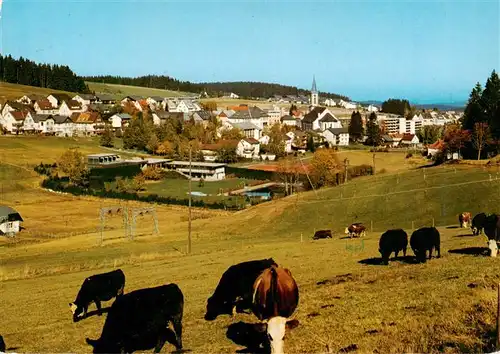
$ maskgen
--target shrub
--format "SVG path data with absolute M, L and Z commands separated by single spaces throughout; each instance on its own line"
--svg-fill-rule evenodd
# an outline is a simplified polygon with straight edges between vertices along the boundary
M 157 167 L 146 167 L 142 172 L 142 174 L 146 181 L 147 180 L 155 180 L 155 181 L 163 179 L 164 175 L 164 174 L 163 170 Z
M 412 153 L 408 153 L 406 156 L 406 159 L 413 157 L 413 154 Z

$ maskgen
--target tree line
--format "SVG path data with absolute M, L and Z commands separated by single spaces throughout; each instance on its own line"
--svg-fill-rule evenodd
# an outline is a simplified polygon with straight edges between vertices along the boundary
M 61 65 L 41 64 L 21 57 L 18 59 L 13 58 L 11 55 L 5 56 L 0 55 L 0 81 L 11 83 L 52 89 L 66 91 L 84 93 L 90 92 L 83 79 L 75 74 L 68 66 Z
M 205 92 L 212 97 L 220 97 L 227 93 L 232 92 L 243 98 L 251 98 L 260 97 L 269 98 L 278 95 L 284 96 L 289 95 L 309 95 L 310 91 L 292 86 L 260 82 L 216 82 L 194 83 L 187 81 L 181 81 L 167 76 L 149 75 L 137 77 L 126 77 L 105 75 L 107 76 L 92 76 L 84 77 L 85 81 L 113 84 L 128 85 L 177 91 L 197 93 L 201 94 Z M 319 92 L 321 96 L 326 98 L 341 99 L 349 101 L 349 97 L 333 93 Z

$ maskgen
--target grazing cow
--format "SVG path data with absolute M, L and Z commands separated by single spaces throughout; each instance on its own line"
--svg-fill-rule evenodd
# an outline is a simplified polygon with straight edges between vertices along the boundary
M 429 251 L 429 261 L 432 256 L 432 250 L 435 249 L 437 253 L 437 258 L 440 258 L 440 234 L 438 230 L 434 227 L 423 227 L 413 232 L 410 239 L 410 245 L 418 261 L 425 263 L 426 261 L 426 252 Z
M 332 238 L 332 231 L 330 230 L 318 230 L 320 231 L 316 231 L 313 237 L 313 240 L 324 239 L 328 238 Z
M 86 338 L 86 342 L 94 348 L 93 353 L 131 353 L 137 350 L 144 350 L 154 348 L 154 352 L 158 354 L 167 340 L 175 345 L 177 350 L 182 350 L 182 323 L 184 300 L 183 293 L 176 284 L 168 284 L 162 286 L 137 290 L 118 297 L 111 307 L 105 322 L 100 338 L 96 340 Z M 172 322 L 174 332 L 168 327 Z
M 485 213 L 480 213 L 476 215 L 475 215 L 473 219 L 472 218 L 471 228 L 473 235 L 478 235 L 482 233 L 484 224 L 486 220 L 487 216 Z
M 274 265 L 262 272 L 256 280 L 254 285 L 253 304 L 253 312 L 260 321 L 264 321 L 267 325 L 266 331 L 271 349 L 271 353 L 279 354 L 283 353 L 284 339 L 285 333 L 287 326 L 287 319 L 292 316 L 298 305 L 299 299 L 299 291 L 296 283 L 289 270 Z M 292 321 L 290 321 L 289 328 Z
M 216 288 L 214 293 L 207 301 L 207 310 L 204 318 L 208 321 L 214 320 L 220 315 L 228 314 L 233 315 L 235 306 L 238 312 L 242 312 L 245 310 L 250 310 L 252 307 L 253 284 L 261 272 L 273 265 L 277 266 L 273 259 L 264 259 L 244 262 L 231 266 L 224 272 Z
M 354 223 L 345 229 L 345 234 L 349 235 L 349 237 L 356 237 L 365 236 L 366 234 L 366 227 L 361 223 Z
M 0 334 L 0 352 L 5 352 L 6 350 L 6 346 L 3 338 Z
M 101 313 L 101 301 L 108 301 L 115 297 L 121 296 L 124 292 L 125 280 L 125 276 L 121 268 L 110 272 L 93 275 L 85 279 L 77 295 L 76 300 L 72 303 L 68 303 L 73 314 L 73 321 L 75 322 L 86 317 L 88 308 L 91 302 L 95 302 L 99 316 Z
M 467 228 L 469 224 L 471 221 L 471 213 L 469 212 L 464 212 L 460 214 L 459 215 L 459 219 L 460 227 L 463 228 Z
M 399 251 L 403 251 L 403 255 L 406 256 L 406 252 L 408 244 L 408 235 L 404 230 L 400 229 L 392 229 L 394 230 L 389 230 L 382 234 L 379 243 L 379 251 L 382 257 L 383 263 L 388 266 L 390 256 L 393 251 L 397 258 Z
M 498 249 L 497 242 L 500 242 L 500 220 L 499 216 L 495 214 L 491 214 L 486 217 L 483 224 L 484 232 L 488 239 L 488 248 L 490 249 L 492 258 L 496 256 Z

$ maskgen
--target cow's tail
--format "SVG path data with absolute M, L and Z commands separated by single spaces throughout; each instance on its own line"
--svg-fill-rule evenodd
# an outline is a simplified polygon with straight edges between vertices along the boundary
M 277 314 L 278 313 L 279 313 L 280 304 L 278 303 L 279 299 L 279 296 L 277 296 L 278 288 L 278 276 L 277 272 L 276 267 L 272 266 L 270 270 L 271 274 L 271 280 L 270 289 L 269 294 L 270 292 L 270 297 L 269 302 L 270 300 L 273 305 L 273 313 Z

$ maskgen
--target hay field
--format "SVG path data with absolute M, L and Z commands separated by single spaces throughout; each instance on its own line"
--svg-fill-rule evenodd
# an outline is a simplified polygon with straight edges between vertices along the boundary
M 4 82 L 0 82 L 0 103 L 4 103 L 8 100 L 15 100 L 25 95 L 33 94 L 42 95 L 48 95 L 52 93 L 66 93 L 72 96 L 76 94 L 74 93 L 57 90 L 45 88 L 15 84 L 8 83 Z
M 89 87 L 91 91 L 95 91 L 97 93 L 103 93 L 111 95 L 117 99 L 121 99 L 128 95 L 137 95 L 146 98 L 149 96 L 172 97 L 183 97 L 195 95 L 192 93 L 188 93 L 184 92 L 151 88 L 135 86 L 113 84 L 90 82 L 85 82 Z
M 454 166 L 405 171 L 359 178 L 341 187 L 322 189 L 288 197 L 233 213 L 195 209 L 193 225 L 193 254 L 186 256 L 187 222 L 186 208 L 157 206 L 160 235 L 152 235 L 152 223 L 145 217 L 140 221 L 135 241 L 124 240 L 119 215 L 109 219 L 102 246 L 98 246 L 98 207 L 118 201 L 54 194 L 37 189 L 38 177 L 29 169 L 35 164 L 56 159 L 70 143 L 41 140 L 38 145 L 29 140 L 5 138 L 12 142 L 2 155 L 1 176 L 4 200 L 18 209 L 26 221 L 18 242 L 3 240 L 0 246 L 0 309 L 4 320 L 0 322 L 0 332 L 9 347 L 18 352 L 91 352 L 84 339 L 99 337 L 106 316 L 93 316 L 76 324 L 72 322 L 68 303 L 74 299 L 84 277 L 116 268 L 122 268 L 127 276 L 126 291 L 173 282 L 178 283 L 185 295 L 184 346 L 196 353 L 229 353 L 244 348 L 226 338 L 227 325 L 238 321 L 255 322 L 252 315 L 239 315 L 234 319 L 223 317 L 210 323 L 203 320 L 206 299 L 212 294 L 223 271 L 233 264 L 247 260 L 271 257 L 291 270 L 299 285 L 301 297 L 296 317 L 302 325 L 287 334 L 285 349 L 291 353 L 325 352 L 327 347 L 335 353 L 348 347 L 359 353 L 440 352 L 483 352 L 492 349 L 496 304 L 496 285 L 500 280 L 500 262 L 484 255 L 486 242 L 483 236 L 472 237 L 469 230 L 456 228 L 458 211 L 498 212 L 499 170 Z M 412 264 L 411 257 L 392 262 L 387 266 L 378 265 L 378 240 L 381 232 L 390 227 L 403 227 L 409 234 L 413 228 L 431 224 L 433 218 L 442 235 L 442 257 L 420 265 Z M 344 239 L 342 232 L 346 224 L 360 220 L 374 229 L 362 240 Z M 311 241 L 314 230 L 330 227 L 334 232 L 334 240 Z M 100 150 L 91 139 L 79 143 L 85 151 Z M 170 352 L 173 348 L 167 344 L 162 351 Z M 42 235 L 28 234 L 37 230 Z

